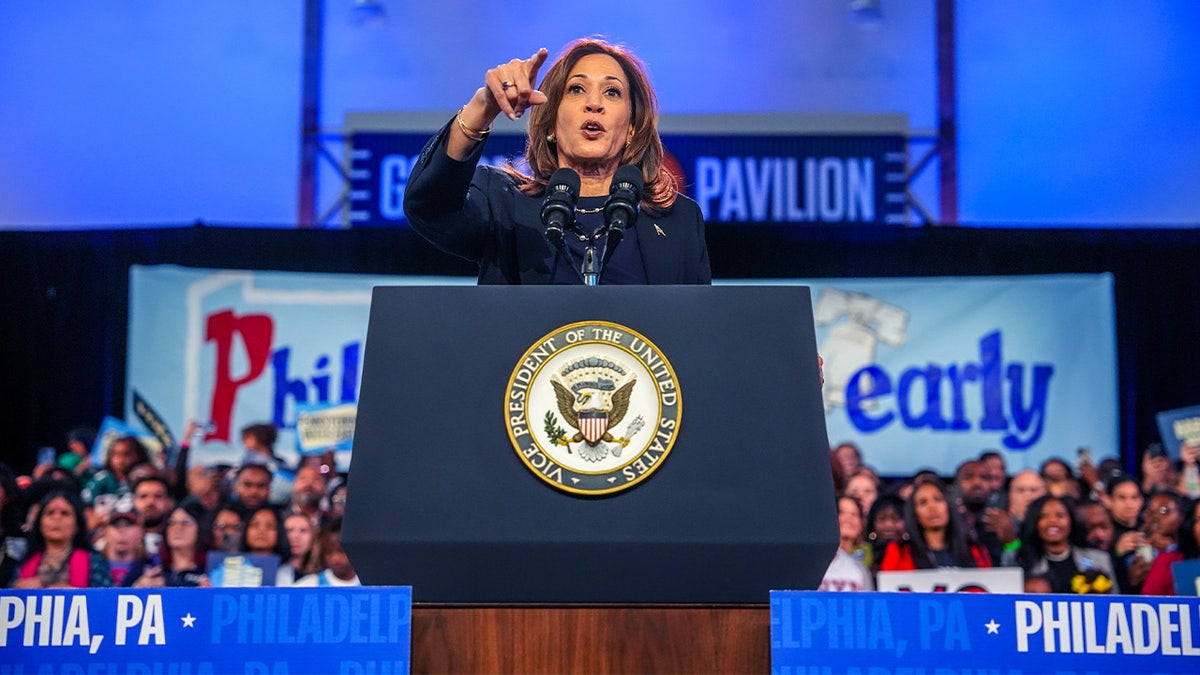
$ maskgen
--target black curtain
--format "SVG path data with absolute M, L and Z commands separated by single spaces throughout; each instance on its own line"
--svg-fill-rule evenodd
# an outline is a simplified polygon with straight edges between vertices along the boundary
M 96 426 L 105 414 L 123 416 L 129 266 L 171 264 L 210 268 L 377 274 L 475 275 L 473 264 L 438 252 L 408 229 L 295 230 L 194 226 L 190 227 L 46 232 L 0 232 L 0 422 L 0 458 L 18 471 L 30 470 L 39 446 L 65 447 L 65 432 L 78 425 Z M 1014 229 L 859 227 L 710 226 L 708 239 L 714 278 L 938 277 L 1111 272 L 1114 276 L 1119 372 L 1122 457 L 1132 470 L 1141 448 L 1159 438 L 1153 416 L 1160 410 L 1200 404 L 1200 309 L 1195 298 L 1200 287 L 1200 229 Z M 1071 459 L 1076 448 L 1061 448 L 1061 456 Z

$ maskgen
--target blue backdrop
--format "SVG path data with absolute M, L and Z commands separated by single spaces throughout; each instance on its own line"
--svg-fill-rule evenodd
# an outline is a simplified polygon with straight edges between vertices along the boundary
M 41 3 L 2 3 L 0 16 L 0 227 L 54 227 L 209 222 L 291 225 L 295 219 L 298 174 L 303 2 L 253 3 L 218 0 L 201 4 L 61 1 L 49 9 Z M 859 112 L 904 114 L 916 131 L 936 128 L 935 0 L 881 1 L 878 21 L 854 21 L 848 0 L 768 0 L 751 4 L 708 0 L 607 3 L 604 8 L 566 3 L 483 4 L 461 0 L 424 4 L 382 0 L 383 17 L 366 21 L 351 0 L 325 0 L 323 127 L 339 128 L 347 110 L 424 110 L 450 113 L 469 98 L 487 68 L 545 46 L 555 53 L 570 39 L 597 33 L 628 44 L 648 62 L 665 113 Z M 992 225 L 1200 223 L 1200 125 L 1200 3 L 1178 1 L 1015 0 L 1003 3 L 957 3 L 961 221 Z M 321 176 L 321 204 L 329 204 L 342 185 L 327 165 Z M 915 184 L 922 201 L 935 210 L 934 173 L 928 170 Z

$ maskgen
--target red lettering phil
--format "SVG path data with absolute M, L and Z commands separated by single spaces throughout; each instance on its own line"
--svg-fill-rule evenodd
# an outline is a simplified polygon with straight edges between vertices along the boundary
M 205 440 L 230 441 L 232 412 L 238 389 L 242 386 L 260 377 L 269 362 L 273 335 L 273 320 L 266 314 L 252 314 L 236 317 L 231 309 L 209 315 L 206 324 L 206 342 L 216 342 L 215 380 L 211 405 L 211 421 L 215 427 L 205 434 Z M 249 367 L 243 376 L 235 378 L 232 372 L 232 352 L 237 335 L 241 337 Z

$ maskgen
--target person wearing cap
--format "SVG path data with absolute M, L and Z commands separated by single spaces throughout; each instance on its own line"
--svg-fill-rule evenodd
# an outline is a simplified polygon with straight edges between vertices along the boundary
M 161 567 L 153 566 L 146 557 L 143 544 L 144 528 L 141 516 L 129 499 L 122 499 L 109 514 L 103 533 L 103 553 L 108 562 L 114 586 L 123 587 L 140 587 L 163 586 Z

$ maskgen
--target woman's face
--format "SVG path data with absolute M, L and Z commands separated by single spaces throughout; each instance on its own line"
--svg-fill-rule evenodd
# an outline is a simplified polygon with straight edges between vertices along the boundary
M 1022 520 L 1029 504 L 1046 493 L 1046 487 L 1044 479 L 1036 473 L 1030 470 L 1024 470 L 1015 475 L 1010 483 L 1008 492 L 1009 500 L 1009 512 Z
M 184 509 L 176 509 L 168 516 L 165 539 L 169 548 L 187 548 L 196 546 L 199 531 L 197 522 Z
M 874 529 L 877 538 L 881 541 L 888 542 L 901 540 L 905 532 L 905 524 L 901 512 L 894 508 L 883 508 L 875 514 Z
M 76 534 L 77 526 L 75 510 L 67 500 L 61 497 L 57 497 L 50 500 L 40 513 L 41 532 L 43 539 L 49 544 L 58 546 L 71 544 Z
M 255 552 L 272 552 L 278 544 L 278 522 L 275 515 L 270 510 L 259 510 L 253 514 L 246 528 L 246 539 L 248 550 Z
M 337 535 L 332 533 L 325 535 L 322 539 L 322 562 L 336 576 L 343 579 L 351 579 L 355 573 Z
M 1052 548 L 1066 543 L 1070 532 L 1070 516 L 1064 504 L 1058 500 L 1052 499 L 1044 502 L 1037 524 L 1037 531 L 1044 544 Z
M 302 514 L 292 514 L 285 521 L 285 531 L 290 551 L 295 555 L 303 555 L 312 547 L 314 532 L 312 524 L 308 517 Z
M 869 510 L 878 496 L 878 492 L 874 482 L 867 476 L 859 475 L 853 477 L 846 483 L 845 494 L 858 500 L 864 510 Z
M 921 485 L 915 490 L 912 498 L 918 523 L 925 529 L 936 529 L 945 528 L 949 521 L 949 507 L 941 490 L 934 484 L 927 483 Z
M 222 509 L 215 515 L 213 522 L 213 540 L 217 546 L 225 550 L 235 549 L 239 546 L 242 535 L 243 525 L 239 516 L 234 510 Z
M 1113 488 L 1110 500 L 1110 510 L 1115 519 L 1125 523 L 1132 523 L 1136 521 L 1144 503 L 1143 497 L 1137 484 L 1131 481 L 1123 481 Z
M 860 541 L 863 534 L 863 521 L 860 509 L 853 499 L 847 498 L 838 499 L 838 522 L 841 539 Z
M 137 458 L 137 455 L 133 447 L 127 441 L 117 441 L 111 446 L 109 454 L 109 468 L 120 476 L 125 476 L 132 468 Z
M 1162 533 L 1173 538 L 1177 536 L 1181 522 L 1182 517 L 1175 499 L 1166 494 L 1159 494 L 1151 498 L 1146 506 L 1145 523 L 1147 532 L 1157 532 Z
M 563 95 L 557 111 L 554 133 L 559 166 L 573 168 L 585 175 L 592 172 L 587 168 L 602 164 L 610 175 L 616 169 L 625 146 L 629 140 L 632 122 L 632 111 L 628 81 L 619 63 L 608 54 L 590 54 L 579 59 L 568 74 Z
M 123 553 L 135 551 L 143 539 L 144 529 L 140 524 L 125 519 L 121 519 L 107 525 L 104 535 L 107 546 L 111 546 L 113 551 L 117 553 Z

